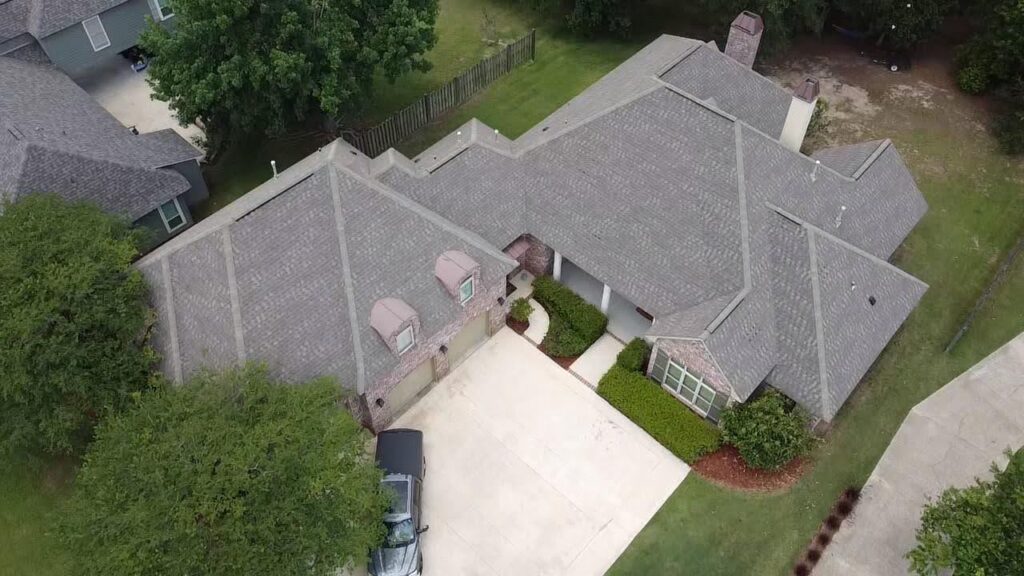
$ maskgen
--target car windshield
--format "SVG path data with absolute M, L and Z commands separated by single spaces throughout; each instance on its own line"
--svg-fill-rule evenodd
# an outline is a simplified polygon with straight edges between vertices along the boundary
M 394 548 L 406 546 L 414 542 L 416 535 L 415 529 L 411 517 L 397 522 L 385 522 L 388 532 L 385 541 L 385 547 Z

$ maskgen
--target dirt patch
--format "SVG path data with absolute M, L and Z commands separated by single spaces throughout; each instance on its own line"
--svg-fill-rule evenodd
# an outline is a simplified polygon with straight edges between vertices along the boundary
M 775 492 L 787 489 L 796 483 L 810 468 L 810 462 L 804 458 L 797 458 L 779 470 L 771 471 L 759 470 L 748 467 L 743 461 L 735 447 L 726 445 L 715 452 L 704 456 L 692 466 L 692 470 L 703 478 L 721 486 L 737 490 L 759 492 Z
M 505 324 L 518 334 L 522 336 L 527 329 L 528 329 L 529 325 L 529 321 L 520 322 L 508 317 Z

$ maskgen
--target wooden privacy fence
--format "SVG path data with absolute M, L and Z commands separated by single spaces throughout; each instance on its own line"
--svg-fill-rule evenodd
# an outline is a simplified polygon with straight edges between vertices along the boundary
M 423 127 L 439 115 L 465 102 L 475 94 L 518 66 L 534 59 L 536 46 L 536 31 L 532 30 L 497 53 L 483 60 L 437 89 L 424 95 L 414 103 L 395 113 L 379 124 L 364 130 L 345 130 L 342 134 L 345 140 L 370 157 L 375 157 Z

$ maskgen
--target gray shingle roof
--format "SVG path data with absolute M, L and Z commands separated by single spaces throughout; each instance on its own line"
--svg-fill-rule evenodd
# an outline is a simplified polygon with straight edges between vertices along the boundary
M 156 288 L 153 298 L 162 315 L 157 338 L 165 373 L 180 380 L 203 366 L 219 368 L 246 359 L 265 361 L 279 377 L 294 382 L 325 375 L 337 376 L 344 385 L 359 390 L 396 367 L 397 359 L 368 323 L 371 308 L 379 298 L 398 297 L 413 306 L 418 314 L 423 334 L 432 335 L 456 319 L 463 310 L 434 276 L 435 259 L 446 250 L 460 250 L 480 263 L 483 283 L 496 285 L 516 265 L 480 237 L 457 226 L 412 201 L 368 179 L 365 158 L 340 141 L 301 162 L 143 258 L 138 265 Z
M 835 153 L 829 159 L 848 175 L 785 148 L 768 133 L 781 130 L 779 89 L 702 43 L 664 36 L 514 142 L 473 120 L 411 161 L 392 150 L 371 161 L 338 143 L 333 153 L 318 153 L 175 239 L 143 261 L 144 270 L 175 292 L 170 307 L 188 324 L 189 307 L 224 326 L 228 322 L 219 265 L 204 274 L 217 279 L 216 289 L 168 276 L 192 250 L 203 267 L 204 235 L 230 233 L 237 291 L 234 335 L 209 328 L 217 343 L 194 345 L 182 338 L 177 353 L 197 357 L 199 348 L 237 362 L 230 344 L 244 340 L 243 355 L 267 359 L 280 368 L 346 374 L 365 372 L 363 382 L 392 368 L 395 360 L 368 326 L 369 307 L 379 298 L 393 295 L 415 305 L 429 331 L 446 324 L 450 297 L 432 301 L 441 288 L 432 275 L 433 258 L 444 249 L 463 248 L 499 280 L 509 264 L 496 252 L 524 233 L 533 235 L 656 317 L 650 337 L 702 339 L 741 400 L 767 378 L 821 417 L 831 418 L 923 293 L 924 285 L 885 262 L 927 208 L 902 160 L 888 141 L 878 143 L 851 173 L 852 154 Z M 438 214 L 483 236 L 434 227 L 437 216 L 408 219 L 424 214 Z M 335 222 L 323 170 L 335 170 L 333 193 L 342 223 Z M 339 252 L 328 239 L 339 224 L 346 249 Z M 202 305 L 187 304 L 186 295 L 201 290 Z M 357 333 L 345 335 L 345 317 L 356 320 Z M 339 365 L 350 357 L 362 368 Z M 352 288 L 350 298 L 338 286 Z
M 0 196 L 11 199 L 26 193 L 51 192 L 71 200 L 93 201 L 107 211 L 121 214 L 134 220 L 189 189 L 189 182 L 175 171 L 161 168 L 183 161 L 197 158 L 201 153 L 171 130 L 136 137 L 64 74 L 51 67 L 0 57 L 0 175 Z
M 845 176 L 854 178 L 858 171 L 886 142 L 884 139 L 834 147 L 820 150 L 813 153 L 812 157 Z

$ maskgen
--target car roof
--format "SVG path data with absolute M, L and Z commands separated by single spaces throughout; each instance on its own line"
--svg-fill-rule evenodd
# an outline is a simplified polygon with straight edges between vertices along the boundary
M 422 479 L 423 473 L 423 435 L 421 431 L 408 429 L 394 429 L 381 432 L 377 435 L 376 462 L 380 467 L 390 474 L 406 474 Z

